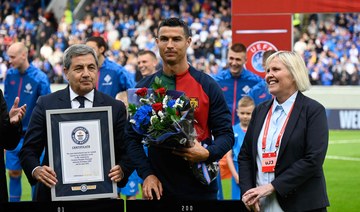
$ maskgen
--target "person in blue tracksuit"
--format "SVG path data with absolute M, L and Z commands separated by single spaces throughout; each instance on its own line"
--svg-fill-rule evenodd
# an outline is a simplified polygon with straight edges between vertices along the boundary
M 266 82 L 263 80 L 257 84 L 249 91 L 248 96 L 252 97 L 255 103 L 255 105 L 258 105 L 263 102 L 268 100 L 272 99 L 272 95 L 269 92 Z
M 223 92 L 229 109 L 231 113 L 232 119 L 232 125 L 235 125 L 239 123 L 239 119 L 236 112 L 236 107 L 237 103 L 243 96 L 247 95 L 255 85 L 261 85 L 264 79 L 252 72 L 244 68 L 244 64 L 245 64 L 247 60 L 246 53 L 246 46 L 241 43 L 235 43 L 229 48 L 227 57 L 228 63 L 227 68 L 220 70 L 218 74 L 213 77 L 217 82 L 220 86 Z M 220 173 L 221 179 L 231 179 L 231 173 L 228 167 L 226 160 L 226 155 L 219 161 L 220 169 Z M 251 96 L 255 99 L 256 94 L 263 92 L 261 89 L 266 87 L 261 87 L 252 93 L 257 93 Z M 220 195 L 218 199 L 223 199 Z
M 96 86 L 98 90 L 111 96 L 116 99 L 118 93 L 127 91 L 126 90 L 135 86 L 135 80 L 133 76 L 122 66 L 113 61 L 109 60 L 105 55 L 105 53 L 108 49 L 108 46 L 105 40 L 101 37 L 94 36 L 90 37 L 86 40 L 86 45 L 92 47 L 95 51 L 97 55 L 99 63 L 98 81 Z M 127 197 L 127 199 L 132 199 L 136 198 L 136 194 L 138 191 L 138 183 L 142 182 L 137 180 L 138 178 L 136 172 L 134 172 L 130 177 L 128 182 L 125 188 L 117 188 L 119 195 L 121 192 L 121 190 L 126 191 L 125 194 Z M 126 96 L 123 95 L 119 98 L 124 102 L 126 102 Z
M 22 168 L 19 160 L 18 155 L 23 143 L 23 136 L 26 132 L 33 109 L 39 96 L 51 93 L 49 80 L 46 74 L 28 62 L 28 50 L 24 44 L 20 42 L 16 42 L 9 47 L 7 53 L 9 57 L 9 61 L 12 66 L 7 72 L 4 84 L 4 97 L 9 109 L 17 96 L 20 98 L 20 105 L 27 104 L 27 111 L 22 121 L 22 125 L 23 127 L 21 139 L 18 145 L 14 150 L 6 151 L 6 167 L 8 170 L 10 180 L 9 185 L 9 202 L 16 202 L 20 201 L 22 192 L 21 182 Z
M 249 91 L 248 95 L 254 99 L 255 105 L 257 105 L 264 101 L 269 100 L 273 97 L 272 96 L 269 91 L 266 83 L 265 80 L 263 80 L 257 84 Z M 262 64 L 264 71 L 267 58 L 272 54 L 276 52 L 276 50 L 268 50 L 264 52 L 262 56 Z
M 115 98 L 118 93 L 125 91 L 129 88 L 133 88 L 135 86 L 135 82 L 134 77 L 132 77 L 130 73 L 122 66 L 111 60 L 105 56 L 105 52 L 108 50 L 108 46 L 106 42 L 102 37 L 98 37 L 94 36 L 95 37 L 89 37 L 86 41 L 86 45 L 92 47 L 95 51 L 98 57 L 99 62 L 98 81 L 96 86 L 97 90 L 107 94 Z
M 238 43 L 234 43 L 230 48 L 228 52 L 228 65 L 226 69 L 219 71 L 219 74 L 213 76 L 220 86 L 224 93 L 226 100 L 228 106 L 231 112 L 232 116 L 232 125 L 239 123 L 239 119 L 236 114 L 236 104 L 243 96 L 247 95 L 254 86 L 264 81 L 264 79 L 252 72 L 244 68 L 244 64 L 245 64 L 247 60 L 246 55 L 246 48 L 244 44 Z

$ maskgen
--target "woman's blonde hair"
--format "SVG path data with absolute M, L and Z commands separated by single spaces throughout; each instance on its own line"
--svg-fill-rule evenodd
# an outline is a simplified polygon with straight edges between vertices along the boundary
M 293 77 L 296 83 L 297 89 L 302 92 L 307 90 L 310 89 L 311 84 L 310 83 L 308 70 L 307 69 L 305 63 L 303 59 L 300 55 L 295 52 L 287 51 L 278 51 L 269 56 L 269 57 L 266 61 L 266 71 L 269 67 L 269 64 L 274 58 L 278 58 L 286 67 L 289 71 L 290 73 Z

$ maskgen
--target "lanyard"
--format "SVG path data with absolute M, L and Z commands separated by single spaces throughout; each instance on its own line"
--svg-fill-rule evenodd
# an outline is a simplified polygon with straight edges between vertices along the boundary
M 268 133 L 269 128 L 270 120 L 272 116 L 272 110 L 273 104 L 270 108 L 268 117 L 267 118 L 265 126 L 264 133 L 262 141 L 262 148 L 265 152 L 266 144 L 266 140 Z M 277 138 L 277 139 L 275 146 L 276 148 L 275 153 L 278 148 L 280 143 L 281 138 L 283 134 L 288 121 L 294 106 L 294 102 L 293 104 L 288 115 L 287 116 L 285 121 Z

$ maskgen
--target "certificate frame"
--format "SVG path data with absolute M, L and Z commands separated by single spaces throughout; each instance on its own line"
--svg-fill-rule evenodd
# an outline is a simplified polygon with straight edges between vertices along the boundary
M 49 164 L 54 170 L 57 176 L 58 181 L 56 185 L 51 188 L 51 195 L 52 201 L 81 200 L 99 199 L 106 198 L 117 198 L 117 189 L 116 184 L 108 177 L 109 171 L 115 164 L 115 158 L 112 113 L 112 108 L 109 106 L 101 107 L 70 109 L 65 109 L 47 110 L 46 112 Z

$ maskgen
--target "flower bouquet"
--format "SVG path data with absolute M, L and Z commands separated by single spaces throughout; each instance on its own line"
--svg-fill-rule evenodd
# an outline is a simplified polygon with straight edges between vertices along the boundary
M 129 90 L 129 107 L 130 121 L 134 130 L 139 134 L 144 135 L 143 143 L 146 145 L 152 145 L 165 148 L 190 147 L 192 146 L 196 135 L 193 123 L 194 121 L 194 110 L 190 106 L 189 100 L 182 92 L 171 90 L 167 90 L 167 88 L 161 84 L 160 78 L 156 77 L 151 89 L 145 88 L 140 88 L 133 91 Z
M 134 130 L 139 134 L 144 136 L 143 141 L 144 144 L 162 148 L 175 149 L 181 147 L 189 148 L 193 146 L 197 135 L 194 126 L 194 110 L 190 105 L 189 98 L 182 92 L 167 89 L 162 83 L 160 78 L 156 77 L 150 89 L 146 88 L 130 89 L 128 91 L 128 95 L 130 122 Z M 209 163 L 200 162 L 202 163 L 189 164 L 195 177 L 202 183 L 206 185 L 210 184 L 218 175 L 219 169 L 217 162 Z

